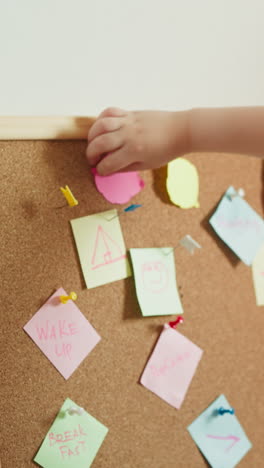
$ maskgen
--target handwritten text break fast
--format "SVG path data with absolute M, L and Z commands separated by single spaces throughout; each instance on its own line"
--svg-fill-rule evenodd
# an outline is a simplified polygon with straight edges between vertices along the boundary
M 58 448 L 62 459 L 66 459 L 75 456 L 81 455 L 82 452 L 86 450 L 86 441 L 84 440 L 87 436 L 80 424 L 78 424 L 77 428 L 73 430 L 57 434 L 51 432 L 48 434 L 49 442 L 50 447 Z M 72 442 L 73 440 L 74 444 L 68 444 L 68 442 Z

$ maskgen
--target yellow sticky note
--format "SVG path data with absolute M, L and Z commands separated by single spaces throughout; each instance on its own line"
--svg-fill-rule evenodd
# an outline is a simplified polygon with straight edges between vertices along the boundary
M 260 306 L 264 305 L 264 243 L 257 253 L 252 263 L 252 270 L 253 280 L 256 298 L 256 302 L 258 306 Z
M 198 173 L 196 167 L 192 163 L 187 160 L 183 158 L 177 158 L 168 164 L 167 173 L 167 179 L 166 184 L 168 193 L 171 201 L 176 205 L 184 209 L 195 207 L 199 208 L 198 194 L 199 196 L 199 178 Z
M 71 220 L 71 224 L 79 256 L 81 265 L 87 288 L 91 288 L 126 278 L 131 275 L 131 272 L 127 257 L 126 250 L 119 220 L 116 209 L 108 211 Z

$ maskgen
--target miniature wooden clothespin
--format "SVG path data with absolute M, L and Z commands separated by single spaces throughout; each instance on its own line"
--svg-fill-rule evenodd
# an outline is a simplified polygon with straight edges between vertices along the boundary
M 191 254 L 193 254 L 196 249 L 201 247 L 188 233 L 187 235 L 183 237 L 173 249 L 171 249 L 168 253 L 164 254 L 167 255 L 174 251 L 177 247 L 182 246 Z
M 60 189 L 62 193 L 66 199 L 70 207 L 72 207 L 78 205 L 78 201 L 75 198 L 73 194 L 67 184 L 65 187 L 66 188 L 60 187 Z

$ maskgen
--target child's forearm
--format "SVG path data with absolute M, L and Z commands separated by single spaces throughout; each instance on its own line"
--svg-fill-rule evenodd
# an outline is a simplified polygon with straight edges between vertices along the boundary
M 190 152 L 215 152 L 238 153 L 260 156 L 264 156 L 264 107 L 242 107 L 240 108 L 217 108 L 211 109 L 207 108 L 201 109 L 194 109 L 189 111 L 188 126 L 188 142 Z
M 179 156 L 192 152 L 242 153 L 260 156 L 264 155 L 264 107 L 240 108 L 196 109 L 177 112 L 147 111 L 127 111 L 117 108 L 109 108 L 102 112 L 90 130 L 88 136 L 87 159 L 92 166 L 96 166 L 99 175 L 109 175 L 115 172 L 143 170 L 156 168 L 166 164 L 171 160 Z

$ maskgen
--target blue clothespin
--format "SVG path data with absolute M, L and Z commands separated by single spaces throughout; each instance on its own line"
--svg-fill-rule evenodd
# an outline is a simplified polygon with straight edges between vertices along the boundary
M 218 414 L 221 415 L 225 415 L 223 414 L 228 413 L 232 415 L 236 413 L 235 412 L 234 408 L 229 409 L 225 409 L 222 407 L 221 406 L 218 410 Z
M 120 214 L 134 211 L 138 208 L 143 206 L 140 204 L 132 204 L 122 210 L 118 211 L 116 215 L 106 220 L 110 221 L 116 218 Z

